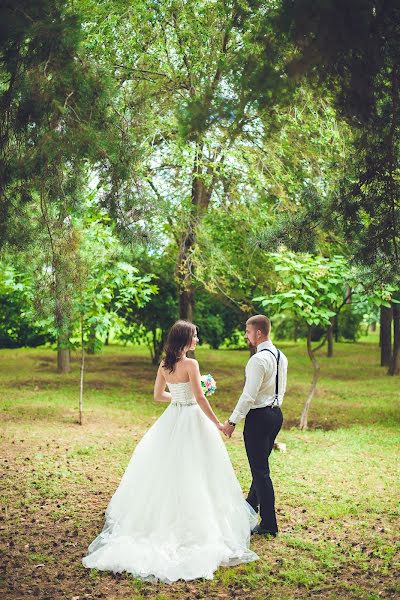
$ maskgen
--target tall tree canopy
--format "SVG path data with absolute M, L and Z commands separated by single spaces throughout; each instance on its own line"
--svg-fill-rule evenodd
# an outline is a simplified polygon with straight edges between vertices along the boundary
M 317 4 L 311 0 L 282 0 L 279 25 L 294 47 L 293 56 L 287 65 L 287 73 L 297 80 L 303 75 L 321 87 L 330 89 L 339 112 L 353 129 L 353 154 L 348 165 L 348 171 L 337 194 L 333 196 L 335 213 L 356 258 L 375 271 L 377 279 L 398 279 L 400 259 L 400 115 L 399 111 L 400 89 L 400 4 L 395 0 L 359 0 L 350 3 L 343 0 L 332 0 Z
M 244 20 L 242 10 L 234 3 L 192 0 L 184 3 L 169 0 L 156 3 L 149 0 L 143 0 L 134 4 L 87 1 L 86 27 L 87 45 L 96 60 L 107 64 L 114 77 L 120 82 L 119 110 L 124 116 L 127 132 L 142 160 L 137 162 L 135 174 L 137 185 L 135 201 L 140 203 L 143 196 L 160 209 L 169 225 L 169 232 L 177 246 L 176 276 L 179 286 L 180 316 L 189 318 L 193 317 L 195 264 L 192 258 L 197 245 L 199 227 L 210 208 L 215 202 L 230 207 L 233 195 L 251 196 L 258 193 L 252 164 L 251 149 L 261 144 L 276 115 L 276 108 L 284 101 L 286 84 L 280 76 L 281 54 L 272 31 L 270 62 L 262 74 L 269 87 L 264 106 L 256 111 L 251 87 L 247 83 L 246 73 L 254 69 L 259 46 L 249 33 L 258 28 L 258 11 Z
M 63 0 L 31 2 L 27 0 L 2 3 L 0 10 L 0 68 L 2 83 L 0 90 L 0 146 L 1 242 L 9 241 L 23 245 L 31 236 L 30 202 L 40 199 L 43 212 L 45 204 L 55 204 L 61 221 L 68 215 L 68 207 L 73 201 L 87 160 L 94 161 L 105 160 L 104 139 L 99 144 L 99 138 L 107 131 L 107 81 L 101 71 L 81 54 L 81 25 L 77 12 L 71 12 L 68 3 Z

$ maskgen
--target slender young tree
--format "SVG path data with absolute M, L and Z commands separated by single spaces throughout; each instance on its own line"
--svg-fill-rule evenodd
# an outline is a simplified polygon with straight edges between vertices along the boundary
M 300 417 L 299 426 L 301 430 L 307 429 L 309 408 L 315 393 L 320 373 L 320 367 L 316 353 L 326 342 L 331 325 L 331 319 L 338 314 L 348 300 L 350 280 L 351 276 L 346 259 L 339 255 L 331 259 L 286 251 L 279 253 L 270 253 L 268 262 L 270 266 L 278 275 L 278 290 L 270 295 L 254 298 L 254 302 L 259 302 L 263 307 L 267 307 L 273 315 L 283 315 L 288 314 L 301 320 L 307 327 L 307 353 L 313 367 L 312 383 Z M 319 326 L 325 328 L 325 333 L 320 343 L 313 347 L 312 342 L 313 326 Z

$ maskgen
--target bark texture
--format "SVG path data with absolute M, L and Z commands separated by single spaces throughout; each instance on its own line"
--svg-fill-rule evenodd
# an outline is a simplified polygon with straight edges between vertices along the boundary
M 393 327 L 393 349 L 389 369 L 389 375 L 400 375 L 400 304 L 396 303 L 392 303 Z
M 388 307 L 382 306 L 380 310 L 380 334 L 381 356 L 381 366 L 389 366 L 391 362 L 392 346 L 392 308 Z

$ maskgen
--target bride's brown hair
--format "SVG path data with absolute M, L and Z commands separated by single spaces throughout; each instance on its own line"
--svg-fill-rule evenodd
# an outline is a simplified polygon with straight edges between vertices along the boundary
M 162 362 L 163 368 L 167 369 L 170 373 L 174 371 L 176 364 L 180 359 L 184 351 L 190 347 L 193 338 L 197 332 L 197 326 L 190 322 L 185 320 L 177 320 L 171 328 L 168 335 L 165 347 L 165 356 Z

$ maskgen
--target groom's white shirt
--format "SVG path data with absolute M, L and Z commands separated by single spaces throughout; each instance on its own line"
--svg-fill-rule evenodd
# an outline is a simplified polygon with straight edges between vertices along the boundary
M 257 351 L 249 360 L 246 366 L 245 371 L 246 379 L 243 391 L 229 420 L 236 423 L 246 416 L 250 409 L 262 408 L 273 404 L 275 393 L 276 367 L 276 360 L 270 351 L 259 352 L 265 349 L 271 350 L 277 357 L 277 350 L 271 341 L 265 341 L 257 346 Z M 278 401 L 280 406 L 282 405 L 283 397 L 286 390 L 287 374 L 287 366 L 288 362 L 286 357 L 281 351 L 280 355 L 279 372 Z

